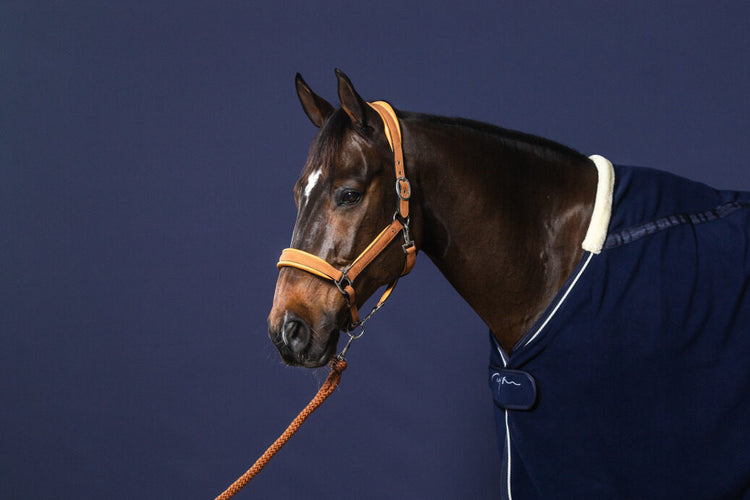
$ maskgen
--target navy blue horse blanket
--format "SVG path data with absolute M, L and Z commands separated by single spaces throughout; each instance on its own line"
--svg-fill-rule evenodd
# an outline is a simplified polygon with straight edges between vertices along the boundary
M 721 191 L 663 172 L 648 169 L 614 166 L 614 190 L 610 221 L 600 251 L 584 253 L 581 262 L 535 325 L 508 355 L 492 340 L 489 378 L 494 400 L 499 449 L 502 457 L 502 498 L 591 499 L 685 499 L 750 498 L 750 192 Z

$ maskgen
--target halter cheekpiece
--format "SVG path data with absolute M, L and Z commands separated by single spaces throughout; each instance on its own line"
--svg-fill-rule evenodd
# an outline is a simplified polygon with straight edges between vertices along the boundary
M 411 186 L 405 174 L 400 126 L 393 108 L 383 100 L 367 104 L 377 112 L 383 121 L 386 137 L 394 154 L 394 166 L 396 177 L 396 189 L 398 204 L 392 223 L 385 227 L 353 262 L 343 270 L 338 269 L 320 257 L 295 248 L 284 249 L 277 264 L 277 268 L 292 267 L 302 270 L 332 282 L 343 295 L 350 310 L 351 318 L 348 331 L 364 324 L 376 311 L 380 309 L 395 287 L 399 277 L 408 274 L 414 266 L 417 250 L 415 245 L 409 234 L 409 200 L 411 196 Z M 367 317 L 360 321 L 356 300 L 354 282 L 360 274 L 374 259 L 384 251 L 400 232 L 405 240 L 402 246 L 405 256 L 405 262 L 401 273 L 388 287 Z

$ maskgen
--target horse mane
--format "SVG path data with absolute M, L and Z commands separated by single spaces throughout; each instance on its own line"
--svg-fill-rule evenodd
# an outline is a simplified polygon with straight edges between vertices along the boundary
M 421 122 L 447 127 L 455 127 L 490 136 L 494 139 L 500 141 L 508 148 L 524 152 L 528 152 L 544 157 L 578 162 L 587 160 L 586 156 L 571 148 L 546 138 L 470 119 L 455 117 L 449 117 L 406 111 L 397 111 L 397 116 L 402 120 Z M 337 109 L 324 124 L 311 147 L 310 154 L 310 168 L 321 166 L 325 169 L 333 163 L 332 161 L 342 142 L 345 131 L 351 126 L 351 122 L 347 114 L 341 109 Z
M 586 161 L 586 156 L 572 148 L 539 136 L 501 127 L 491 124 L 470 119 L 455 117 L 449 117 L 412 112 L 398 111 L 398 117 L 407 120 L 421 121 L 432 124 L 449 127 L 456 127 L 470 130 L 482 134 L 488 135 L 504 143 L 506 147 L 521 151 L 534 153 L 538 155 L 547 157 L 551 155 L 559 158 L 580 161 Z

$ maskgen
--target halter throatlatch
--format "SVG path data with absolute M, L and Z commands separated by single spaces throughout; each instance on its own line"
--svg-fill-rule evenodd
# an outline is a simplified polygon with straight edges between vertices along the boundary
M 373 309 L 364 319 L 360 321 L 356 300 L 354 282 L 364 269 L 384 251 L 400 232 L 405 240 L 402 246 L 405 256 L 404 266 L 399 277 L 408 274 L 414 266 L 417 250 L 415 245 L 409 234 L 409 200 L 411 196 L 411 187 L 405 174 L 400 127 L 395 113 L 390 104 L 380 101 L 368 104 L 380 115 L 383 121 L 386 137 L 394 154 L 394 163 L 398 204 L 392 223 L 382 230 L 357 258 L 343 270 L 339 270 L 320 257 L 298 249 L 288 248 L 283 251 L 277 264 L 277 268 L 292 267 L 302 270 L 332 282 L 343 295 L 350 310 L 351 317 L 348 332 L 365 323 L 384 304 L 397 284 L 398 277 L 389 285 Z M 350 342 L 353 337 L 350 332 Z

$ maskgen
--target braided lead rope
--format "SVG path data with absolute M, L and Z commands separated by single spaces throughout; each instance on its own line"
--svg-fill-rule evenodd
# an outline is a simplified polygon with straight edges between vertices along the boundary
M 308 417 L 330 396 L 339 384 L 342 372 L 346 369 L 346 362 L 343 358 L 334 357 L 329 364 L 331 370 L 327 378 L 314 397 L 279 437 L 250 468 L 220 495 L 215 500 L 226 500 L 231 498 L 252 480 L 297 431 Z

